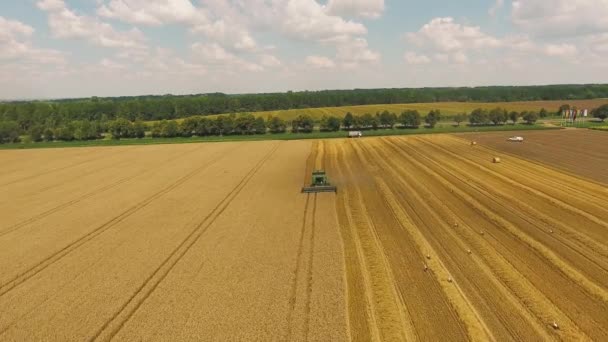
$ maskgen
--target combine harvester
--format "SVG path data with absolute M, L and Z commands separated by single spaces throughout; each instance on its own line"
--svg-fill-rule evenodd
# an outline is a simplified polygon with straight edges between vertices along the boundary
M 327 178 L 325 170 L 317 170 L 313 171 L 311 185 L 307 187 L 302 187 L 302 193 L 311 193 L 328 192 L 332 192 L 337 193 L 337 187 L 330 184 Z

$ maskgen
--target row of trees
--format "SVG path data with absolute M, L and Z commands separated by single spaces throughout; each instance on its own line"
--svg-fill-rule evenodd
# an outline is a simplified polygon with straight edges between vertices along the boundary
M 130 121 L 140 120 L 145 121 L 168 120 L 199 115 L 208 115 L 224 113 L 235 113 L 306 108 L 350 106 L 356 105 L 408 103 L 439 102 L 453 101 L 460 102 L 488 102 L 603 98 L 608 97 L 608 85 L 556 85 L 550 86 L 448 88 L 391 89 L 369 89 L 313 91 L 260 94 L 226 95 L 218 93 L 181 96 L 152 96 L 75 99 L 48 101 L 28 101 L 0 103 L 0 121 L 16 121 L 24 131 L 34 124 L 42 124 L 48 120 L 61 124 L 73 121 L 111 121 L 121 117 Z
M 311 133 L 317 124 L 310 116 L 301 115 L 289 123 L 277 116 L 270 116 L 266 119 L 249 114 L 233 115 L 222 115 L 212 118 L 201 116 L 188 117 L 180 122 L 173 120 L 161 120 L 150 125 L 138 120 L 132 121 L 122 118 L 111 121 L 89 121 L 85 120 L 73 121 L 63 124 L 53 124 L 53 121 L 47 121 L 47 125 L 33 124 L 25 133 L 17 121 L 0 121 L 0 143 L 19 142 L 21 135 L 26 135 L 28 140 L 37 142 L 42 141 L 53 141 L 90 140 L 103 138 L 108 135 L 114 139 L 133 138 L 143 138 L 149 130 L 151 137 L 161 138 L 224 135 L 244 135 L 274 133 L 284 133 L 290 125 L 292 133 Z M 404 128 L 418 128 L 424 123 L 426 127 L 433 128 L 443 118 L 440 110 L 433 110 L 423 117 L 417 110 L 406 110 L 399 115 L 386 111 L 381 113 L 357 115 L 348 112 L 342 119 L 331 116 L 325 116 L 317 123 L 321 132 L 333 132 L 341 130 L 393 129 L 397 126 Z M 467 120 L 471 126 L 502 125 L 510 121 L 513 125 L 521 120 L 532 125 L 541 117 L 545 117 L 549 114 L 545 109 L 538 112 L 525 111 L 520 113 L 499 108 L 489 110 L 478 108 L 467 114 L 460 114 L 447 118 L 459 125 Z M 594 116 L 603 120 L 608 117 L 608 104 L 592 110 Z

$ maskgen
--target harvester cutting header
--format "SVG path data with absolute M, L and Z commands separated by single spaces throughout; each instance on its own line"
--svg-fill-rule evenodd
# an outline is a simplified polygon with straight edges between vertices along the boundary
M 332 185 L 329 181 L 324 170 L 315 170 L 312 174 L 312 178 L 311 185 L 307 187 L 302 187 L 302 193 L 308 193 L 329 192 L 337 192 L 337 187 Z

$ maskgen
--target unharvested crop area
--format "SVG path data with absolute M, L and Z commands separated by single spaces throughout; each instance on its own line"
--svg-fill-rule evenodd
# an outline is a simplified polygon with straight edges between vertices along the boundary
M 605 185 L 485 147 L 485 142 L 472 148 L 467 137 L 435 135 L 351 140 L 257 142 L 13 151 L 0 151 L 0 236 L 0 340 L 309 340 L 324 341 L 357 340 L 608 340 L 608 195 Z M 338 194 L 299 194 L 315 168 L 326 168 L 331 181 L 338 186 Z M 491 163 L 494 156 L 502 157 L 502 164 Z
M 3 166 L 0 177 L 0 340 L 165 340 L 343 340 L 347 338 L 345 311 L 343 257 L 332 197 L 300 194 L 306 162 L 310 154 L 310 142 L 286 142 L 235 143 L 58 150 L 4 151 L 0 154 Z

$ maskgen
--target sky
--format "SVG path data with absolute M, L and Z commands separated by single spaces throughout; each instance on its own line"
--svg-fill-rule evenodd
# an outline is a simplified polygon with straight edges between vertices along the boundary
M 66 98 L 100 96 L 124 96 L 150 94 L 243 93 L 332 89 L 458 86 L 606 83 L 608 78 L 608 0 L 278 0 L 0 0 L 0 99 Z

